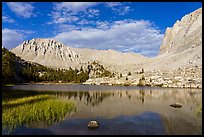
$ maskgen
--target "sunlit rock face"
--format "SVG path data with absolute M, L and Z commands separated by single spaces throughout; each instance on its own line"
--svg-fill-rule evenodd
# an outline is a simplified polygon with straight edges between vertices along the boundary
M 144 69 L 149 71 L 156 70 L 162 70 L 160 71 L 168 70 L 175 71 L 179 69 L 179 68 L 183 69 L 184 68 L 192 68 L 192 70 L 195 66 L 198 67 L 202 67 L 202 8 L 199 8 L 193 12 L 188 14 L 183 17 L 182 17 L 180 21 L 176 21 L 172 28 L 167 27 L 160 49 L 158 56 L 155 57 L 148 60 L 147 61 L 145 65 L 144 63 Z
M 15 48 L 11 50 L 14 53 L 24 59 L 30 61 L 34 62 L 47 66 L 58 68 L 65 68 L 70 66 L 70 65 L 74 66 L 78 63 L 80 62 L 80 55 L 79 55 L 73 51 L 68 47 L 63 45 L 63 44 L 51 39 L 31 39 L 33 40 L 28 40 L 23 42 L 22 44 Z
M 199 9 L 189 14 L 184 16 L 179 22 L 177 19 L 177 21 L 173 26 L 172 28 L 167 28 L 165 34 L 160 50 L 159 55 L 166 53 L 172 54 L 176 54 L 181 52 L 189 48 L 194 48 L 201 47 L 202 45 L 202 8 L 199 8 Z

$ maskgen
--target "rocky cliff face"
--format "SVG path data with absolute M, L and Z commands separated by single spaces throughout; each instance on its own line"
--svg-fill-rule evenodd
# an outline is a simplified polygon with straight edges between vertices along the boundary
M 194 48 L 202 45 L 202 8 L 199 9 L 189 14 L 184 16 L 181 20 L 176 22 L 172 28 L 167 28 L 165 34 L 160 50 L 159 55 L 166 53 L 169 54 L 176 54 L 182 52 L 187 49 L 192 48 Z
M 58 68 L 66 68 L 71 66 L 75 66 L 81 62 L 80 55 L 71 50 L 70 48 L 58 42 L 51 39 L 31 39 L 33 40 L 28 40 L 23 42 L 22 44 L 15 48 L 11 50 L 11 51 L 25 60 L 35 62 L 46 66 Z

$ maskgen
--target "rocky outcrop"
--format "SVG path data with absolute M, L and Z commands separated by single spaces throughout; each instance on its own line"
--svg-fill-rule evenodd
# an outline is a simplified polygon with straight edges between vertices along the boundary
M 10 51 L 14 53 L 18 56 L 28 61 L 30 61 L 38 63 L 49 67 L 60 68 L 67 68 L 71 66 L 74 67 L 81 62 L 80 55 L 71 50 L 70 48 L 58 42 L 51 39 L 31 39 L 33 40 L 28 40 L 23 42 L 22 44 L 15 48 Z
M 184 16 L 181 20 L 176 22 L 173 26 L 172 28 L 167 28 L 165 34 L 160 50 L 159 55 L 166 53 L 171 54 L 176 54 L 181 52 L 189 48 L 194 48 L 202 45 L 202 8 L 199 9 L 189 14 Z

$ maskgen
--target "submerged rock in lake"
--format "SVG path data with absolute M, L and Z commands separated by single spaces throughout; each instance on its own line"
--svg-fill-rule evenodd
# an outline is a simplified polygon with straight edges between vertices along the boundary
M 182 104 L 178 103 L 173 103 L 175 104 L 171 104 L 170 106 L 176 108 L 181 108 L 182 106 Z
M 99 123 L 96 121 L 90 121 L 88 124 L 88 128 L 91 129 L 95 129 L 99 127 Z

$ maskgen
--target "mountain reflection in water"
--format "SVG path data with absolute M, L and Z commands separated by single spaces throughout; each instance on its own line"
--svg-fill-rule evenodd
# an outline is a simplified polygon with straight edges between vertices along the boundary
M 117 87 L 111 89 L 101 90 L 95 90 L 96 86 L 91 90 L 84 91 L 79 89 L 83 87 L 83 86 L 76 87 L 77 91 L 73 91 L 73 86 L 71 91 L 36 91 L 39 93 L 48 93 L 59 98 L 71 100 L 75 102 L 77 107 L 77 111 L 71 116 L 69 116 L 63 121 L 45 129 L 54 134 L 202 134 L 202 115 L 197 115 L 197 111 L 200 106 L 202 109 L 202 93 L 200 89 L 189 89 L 167 88 L 141 88 L 135 87 L 123 88 Z M 97 130 L 93 131 L 88 130 L 87 123 L 91 120 L 97 120 L 100 124 L 100 126 Z M 182 108 L 174 108 L 170 107 L 170 104 L 178 102 L 182 104 Z M 24 132 L 18 128 L 15 133 L 17 134 Z M 67 85 L 66 90 L 69 89 Z M 31 131 L 33 129 L 28 129 Z

